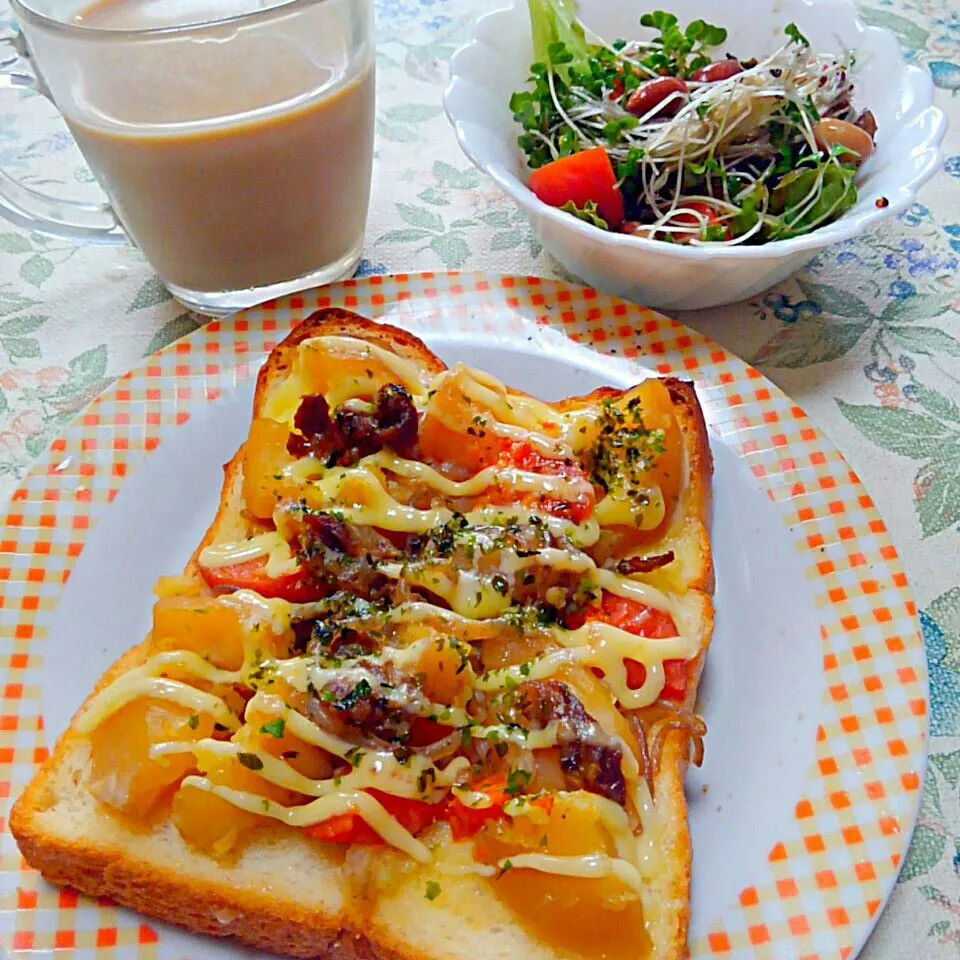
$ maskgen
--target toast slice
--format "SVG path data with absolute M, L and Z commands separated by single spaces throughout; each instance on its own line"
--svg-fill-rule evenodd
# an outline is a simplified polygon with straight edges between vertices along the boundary
M 338 309 L 311 315 L 273 351 L 259 374 L 250 438 L 227 466 L 217 516 L 180 578 L 161 579 L 152 634 L 110 667 L 11 812 L 10 827 L 26 860 L 48 879 L 193 931 L 296 957 L 558 960 L 576 956 L 678 960 L 686 955 L 691 856 L 683 783 L 687 761 L 702 745 L 702 725 L 691 712 L 713 622 L 709 518 L 711 462 L 704 422 L 691 384 L 671 379 L 626 392 L 607 388 L 545 407 L 475 371 L 449 370 L 415 336 Z M 369 475 L 412 517 L 439 507 L 438 529 L 409 531 L 370 491 Z M 598 674 L 596 649 L 605 638 L 616 652 L 635 648 L 642 675 Z M 494 525 L 507 539 L 476 551 L 456 548 L 456 534 Z M 425 653 L 414 684 L 389 657 L 418 645 Z M 360 777 L 378 815 L 339 796 Z M 312 804 L 328 805 L 292 826 L 277 816 Z M 461 657 L 457 670 L 443 675 L 445 642 Z M 315 398 L 325 395 L 343 416 L 324 419 Z M 484 469 L 491 486 L 461 495 Z M 434 467 L 432 481 L 397 460 Z M 668 662 L 657 641 L 684 654 Z M 437 750 L 453 729 L 454 754 Z M 384 550 L 386 559 L 371 561 L 362 550 Z M 429 712 L 409 713 L 428 693 Z M 405 382 L 406 401 L 386 386 Z M 417 412 L 411 443 L 408 400 Z M 501 566 L 473 564 L 491 553 Z

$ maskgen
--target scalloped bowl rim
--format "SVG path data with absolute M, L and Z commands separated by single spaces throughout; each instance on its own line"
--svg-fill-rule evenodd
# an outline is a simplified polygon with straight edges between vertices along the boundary
M 933 160 L 911 171 L 911 176 L 898 186 L 895 195 L 885 194 L 888 205 L 881 208 L 872 203 L 868 207 L 860 197 L 857 204 L 837 220 L 807 234 L 754 246 L 678 245 L 632 235 L 602 231 L 543 202 L 514 174 L 500 164 L 479 159 L 463 126 L 468 117 L 457 116 L 450 104 L 456 89 L 467 82 L 456 67 L 470 49 L 481 44 L 479 29 L 513 12 L 524 0 L 516 0 L 511 4 L 499 7 L 480 16 L 474 25 L 471 39 L 451 55 L 449 81 L 443 94 L 443 107 L 463 152 L 477 168 L 488 174 L 519 205 L 590 241 L 600 241 L 611 246 L 659 252 L 681 259 L 698 260 L 706 258 L 753 259 L 788 256 L 805 251 L 814 251 L 859 235 L 886 218 L 904 212 L 915 199 L 918 189 L 942 166 L 943 158 L 940 148 L 947 129 L 946 115 L 933 102 L 933 81 L 928 71 L 905 61 L 899 40 L 886 28 L 866 25 L 852 5 L 844 1 L 830 5 L 849 9 L 854 27 L 862 34 L 883 34 L 891 39 L 897 52 L 895 66 L 904 79 L 901 86 L 910 87 L 916 95 L 916 105 L 904 118 L 904 123 L 916 123 L 925 116 L 930 117 L 932 128 L 930 136 L 914 145 L 913 150 L 935 148 Z

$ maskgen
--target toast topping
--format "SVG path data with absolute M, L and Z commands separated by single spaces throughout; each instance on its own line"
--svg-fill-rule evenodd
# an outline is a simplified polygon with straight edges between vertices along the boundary
M 490 375 L 462 366 L 435 375 L 365 339 L 323 336 L 303 341 L 285 380 L 267 397 L 244 448 L 243 499 L 253 533 L 241 542 L 210 544 L 198 555 L 204 581 L 170 582 L 156 608 L 149 658 L 91 699 L 76 724 L 92 740 L 100 802 L 141 817 L 173 795 L 173 820 L 191 844 L 221 857 L 252 830 L 272 820 L 334 844 L 385 843 L 423 863 L 449 840 L 470 845 L 472 870 L 500 881 L 509 872 L 556 875 L 603 892 L 604 903 L 632 904 L 658 865 L 658 816 L 650 772 L 650 747 L 675 733 L 699 743 L 700 727 L 644 714 L 673 703 L 672 718 L 689 715 L 684 708 L 701 642 L 698 611 L 658 577 L 675 562 L 664 535 L 683 524 L 684 441 L 667 388 L 654 379 L 617 398 L 557 408 L 508 390 Z M 139 730 L 124 757 L 111 746 L 116 729 Z M 568 817 L 585 824 L 572 846 L 561 823 Z

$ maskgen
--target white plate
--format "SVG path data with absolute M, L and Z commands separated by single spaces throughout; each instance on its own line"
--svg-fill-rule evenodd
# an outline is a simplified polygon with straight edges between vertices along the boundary
M 704 767 L 687 777 L 694 851 L 692 956 L 726 955 L 831 957 L 863 942 L 892 884 L 916 814 L 924 759 L 925 679 L 922 647 L 905 583 L 871 504 L 841 459 L 778 390 L 722 350 L 664 318 L 560 283 L 480 277 L 382 278 L 323 290 L 289 304 L 264 308 L 200 331 L 112 387 L 41 461 L 14 502 L 20 531 L 11 600 L 21 591 L 19 606 L 0 609 L 4 637 L 27 624 L 33 636 L 16 709 L 20 733 L 40 714 L 47 738 L 58 735 L 106 667 L 149 629 L 152 587 L 158 575 L 179 572 L 214 516 L 222 469 L 248 432 L 255 370 L 267 346 L 316 303 L 346 303 L 368 314 L 379 313 L 419 333 L 449 363 L 462 359 L 547 400 L 605 385 L 627 386 L 648 373 L 623 353 L 647 349 L 661 372 L 694 369 L 711 434 L 715 464 L 713 540 L 717 580 L 717 621 L 699 702 L 709 730 Z M 39 891 L 35 901 L 16 915 L 21 947 L 106 923 L 134 944 L 157 930 L 159 956 L 237 956 L 235 946 L 196 940 L 96 904 L 53 913 L 58 893 L 12 867 L 7 856 L 1 883 Z M 880 722 L 867 684 L 878 683 L 893 718 Z M 31 772 L 33 757 L 17 754 L 12 779 L 16 791 Z M 64 587 L 57 586 L 72 542 L 84 545 Z M 547 318 L 607 352 L 603 355 L 544 325 Z M 847 763 L 855 748 L 872 752 L 869 763 Z M 858 532 L 854 554 L 864 560 L 851 568 L 849 528 Z M 864 613 L 883 609 L 891 619 L 867 623 Z M 23 598 L 37 595 L 37 612 L 26 617 Z M 829 910 L 846 910 L 847 923 L 831 923 Z M 903 743 L 903 751 L 876 753 L 893 739 Z M 35 552 L 41 542 L 52 543 L 48 554 Z

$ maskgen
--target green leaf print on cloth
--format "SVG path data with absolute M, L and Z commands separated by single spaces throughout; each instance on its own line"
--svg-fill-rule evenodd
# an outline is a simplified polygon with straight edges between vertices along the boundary
M 960 522 L 960 410 L 952 399 L 929 386 L 917 384 L 916 398 L 926 412 L 920 413 L 894 407 L 851 404 L 837 400 L 840 412 L 871 442 L 897 455 L 923 461 L 915 477 L 914 486 L 915 503 L 922 532 L 925 537 L 932 536 Z
M 188 312 L 184 312 L 170 320 L 157 331 L 145 349 L 145 355 L 148 356 L 160 350 L 164 347 L 199 328 L 203 324 L 194 315 Z
M 817 319 L 804 324 L 788 326 L 766 342 L 752 359 L 753 364 L 782 368 L 800 368 L 837 359 L 850 351 L 867 330 L 870 322 L 852 323 L 842 323 Z

